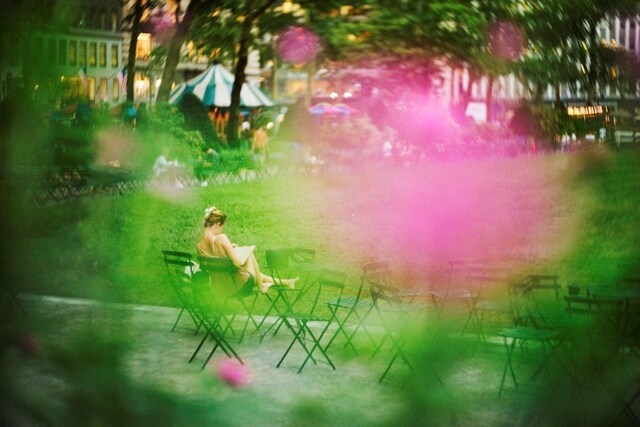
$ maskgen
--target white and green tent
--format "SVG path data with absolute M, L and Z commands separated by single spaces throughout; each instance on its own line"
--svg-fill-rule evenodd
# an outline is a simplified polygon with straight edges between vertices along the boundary
M 220 64 L 214 64 L 202 73 L 195 77 L 185 82 L 178 84 L 173 90 L 168 101 L 172 104 L 177 104 L 186 93 L 192 93 L 200 99 L 207 106 L 230 107 L 232 86 L 233 86 L 234 76 Z M 254 85 L 246 82 L 242 85 L 240 97 L 240 107 L 250 107 L 273 106 L 273 101 L 258 88 Z

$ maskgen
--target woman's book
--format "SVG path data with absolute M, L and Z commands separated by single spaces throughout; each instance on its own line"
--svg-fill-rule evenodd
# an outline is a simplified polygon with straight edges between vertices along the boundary
M 245 264 L 250 255 L 252 254 L 256 247 L 255 245 L 250 245 L 252 246 L 239 246 L 234 248 L 236 254 L 239 260 L 240 264 Z

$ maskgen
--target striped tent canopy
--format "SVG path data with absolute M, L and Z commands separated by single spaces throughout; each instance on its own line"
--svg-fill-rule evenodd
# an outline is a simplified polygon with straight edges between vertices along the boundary
M 186 93 L 192 93 L 198 97 L 207 106 L 230 107 L 232 89 L 234 76 L 220 64 L 216 64 L 211 66 L 202 73 L 188 81 L 178 84 L 173 90 L 168 101 L 174 105 L 178 103 Z M 268 96 L 261 92 L 259 88 L 246 82 L 242 85 L 240 97 L 240 107 L 250 107 L 273 106 L 273 102 Z

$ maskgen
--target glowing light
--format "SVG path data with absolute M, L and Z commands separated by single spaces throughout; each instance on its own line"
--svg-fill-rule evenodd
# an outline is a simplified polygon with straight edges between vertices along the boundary
M 338 94 L 337 92 L 331 92 L 329 96 L 330 96 L 331 99 L 337 99 L 339 95 Z
M 293 5 L 291 1 L 284 1 L 281 7 L 281 11 L 286 14 L 291 13 L 292 9 L 293 9 Z
M 343 95 L 344 98 L 348 98 L 347 99 L 352 97 L 352 93 L 350 91 L 346 91 Z
M 274 124 L 273 122 L 269 122 L 266 124 L 266 128 L 270 130 L 271 129 L 273 128 Z

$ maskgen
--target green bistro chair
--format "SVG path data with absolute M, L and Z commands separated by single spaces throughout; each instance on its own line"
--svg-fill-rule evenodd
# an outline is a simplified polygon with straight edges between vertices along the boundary
M 374 307 L 369 294 L 369 286 L 371 280 L 382 280 L 386 282 L 390 271 L 388 262 L 384 261 L 365 263 L 362 267 L 362 273 L 359 286 L 356 291 L 345 288 L 344 293 L 340 299 L 335 299 L 327 301 L 326 303 L 334 318 L 335 323 L 337 327 L 331 338 L 324 348 L 327 352 L 340 334 L 346 339 L 342 347 L 349 347 L 357 356 L 359 353 L 353 343 L 356 334 L 359 330 L 363 330 L 375 348 L 378 345 L 376 341 L 368 330 L 365 322 Z
M 178 316 L 172 327 L 171 332 L 175 330 L 185 310 L 196 325 L 196 334 L 201 326 L 201 321 L 193 311 L 189 310 L 190 306 L 185 299 L 184 288 L 190 281 L 194 273 L 195 263 L 190 253 L 171 250 L 163 250 L 163 259 L 171 285 L 181 304 Z
M 192 297 L 189 302 L 195 311 L 202 320 L 202 324 L 205 328 L 206 332 L 204 336 L 193 353 L 188 362 L 193 361 L 204 344 L 209 339 L 213 340 L 214 344 L 203 364 L 201 369 L 204 369 L 215 352 L 220 348 L 228 357 L 237 359 L 242 365 L 244 362 L 226 338 L 226 334 L 230 329 L 230 316 L 232 320 L 236 313 L 228 308 L 226 301 L 222 301 L 212 296 L 212 290 L 209 282 L 207 278 L 197 274 L 191 282 Z
M 385 379 L 393 366 L 398 359 L 402 360 L 410 369 L 413 369 L 413 365 L 405 348 L 405 327 L 415 321 L 418 316 L 423 313 L 426 307 L 424 304 L 407 303 L 403 301 L 400 289 L 392 285 L 379 283 L 374 281 L 370 281 L 370 290 L 373 303 L 375 310 L 378 314 L 383 328 L 383 337 L 382 344 L 386 341 L 391 342 L 391 357 L 384 371 L 378 381 L 381 382 Z M 432 367 L 432 372 L 440 384 L 443 384 L 442 379 Z
M 313 354 L 316 350 L 320 352 L 329 365 L 335 370 L 335 366 L 326 351 L 321 342 L 334 318 L 333 313 L 327 310 L 322 314 L 323 302 L 328 298 L 340 301 L 344 288 L 346 277 L 345 273 L 325 269 L 320 273 L 320 277 L 310 285 L 309 294 L 314 296 L 308 310 L 301 311 L 293 310 L 284 313 L 282 317 L 283 323 L 293 334 L 293 338 L 277 365 L 279 368 L 297 342 L 307 355 L 297 372 L 301 373 L 309 360 L 316 364 Z M 316 324 L 323 324 L 321 331 L 314 330 Z
M 206 273 L 215 298 L 222 304 L 228 308 L 227 329 L 234 333 L 236 332 L 232 328 L 232 323 L 238 314 L 242 313 L 246 315 L 246 320 L 239 335 L 239 344 L 243 341 L 249 322 L 252 322 L 257 331 L 258 325 L 257 321 L 253 317 L 253 311 L 255 307 L 258 295 L 258 291 L 255 287 L 255 279 L 251 274 L 245 283 L 241 287 L 238 282 L 239 274 L 238 269 L 230 258 L 226 257 L 203 257 L 199 256 L 198 260 L 201 270 Z M 233 302 L 239 303 L 241 307 L 239 311 L 232 308 L 231 306 Z
M 197 326 L 196 334 L 202 327 L 206 332 L 188 362 L 192 362 L 207 339 L 212 339 L 215 344 L 208 357 L 202 367 L 204 368 L 216 350 L 220 348 L 229 357 L 233 357 L 242 363 L 244 363 L 237 353 L 224 337 L 224 329 L 221 325 L 221 319 L 224 314 L 220 311 L 207 291 L 209 286 L 207 280 L 203 280 L 203 276 L 195 271 L 195 263 L 189 253 L 176 251 L 165 250 L 163 253 L 166 267 L 171 279 L 172 285 L 183 306 L 174 326 L 174 328 L 185 310 Z
M 277 320 L 269 326 L 261 336 L 261 341 L 272 329 L 275 336 L 282 325 L 282 314 L 292 311 L 293 306 L 299 299 L 304 290 L 299 286 L 293 289 L 287 286 L 282 284 L 282 281 L 291 278 L 292 274 L 291 258 L 294 253 L 293 249 L 285 249 L 266 250 L 266 268 L 269 273 L 276 281 L 274 285 L 270 288 L 268 292 L 263 294 L 268 301 L 268 305 L 265 313 L 262 319 L 258 325 L 258 329 L 261 329 L 265 322 L 272 313 L 277 317 Z

